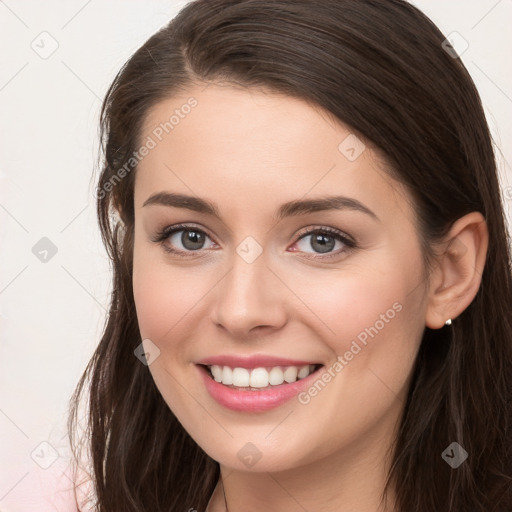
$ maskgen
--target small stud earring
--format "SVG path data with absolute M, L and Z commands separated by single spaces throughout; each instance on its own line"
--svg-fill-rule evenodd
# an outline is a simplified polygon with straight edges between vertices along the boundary
M 451 325 L 452 323 L 452 321 L 453 320 L 449 319 L 445 322 L 445 325 Z

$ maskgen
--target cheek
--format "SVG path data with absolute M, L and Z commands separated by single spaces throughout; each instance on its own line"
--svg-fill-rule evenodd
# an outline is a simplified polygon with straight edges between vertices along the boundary
M 309 311 L 307 315 L 315 324 L 315 330 L 321 329 L 325 336 L 325 341 L 339 349 L 337 353 L 346 348 L 345 341 L 359 337 L 364 344 L 365 336 L 369 338 L 368 330 L 375 332 L 370 328 L 375 327 L 378 331 L 389 330 L 389 326 L 400 324 L 413 313 L 415 306 L 415 296 L 411 292 L 412 288 L 409 283 L 415 282 L 414 272 L 404 273 L 403 268 L 386 268 L 385 272 L 374 265 L 355 270 L 345 269 L 335 273 L 317 273 L 310 279 L 302 275 L 299 279 L 296 275 L 294 290 L 296 295 L 306 306 Z
M 190 309 L 188 296 L 194 295 L 195 286 L 191 279 L 183 280 L 180 273 L 174 272 L 162 265 L 154 262 L 142 262 L 137 265 L 134 261 L 133 290 L 139 326 L 142 336 L 157 340 L 162 340 L 186 313 Z
M 133 280 L 133 291 L 139 329 L 143 339 L 148 338 L 155 342 L 169 359 L 176 359 L 181 355 L 185 356 L 186 351 L 182 350 L 182 345 L 189 347 L 198 321 L 198 313 L 208 299 L 208 291 L 214 287 L 219 275 L 207 268 L 200 269 L 192 264 L 171 264 L 165 260 L 165 255 L 157 254 L 162 248 L 156 248 L 134 253 Z
M 142 338 L 149 338 L 153 340 L 160 340 L 164 333 L 172 327 L 177 312 L 173 298 L 173 293 L 177 288 L 170 273 L 163 268 L 161 260 L 158 256 L 159 247 L 148 247 L 137 233 L 135 239 L 133 266 L 133 291 L 138 323 Z
M 372 386 L 383 387 L 376 376 L 381 376 L 392 389 L 400 390 L 411 370 L 424 327 L 421 314 L 424 289 L 421 285 L 421 264 L 419 252 L 400 258 L 397 250 L 379 254 L 379 260 L 367 261 L 357 265 L 347 263 L 342 269 L 331 272 L 316 272 L 314 277 L 308 278 L 306 273 L 294 278 L 294 291 L 307 306 L 302 321 L 308 317 L 312 332 L 321 333 L 321 339 L 332 351 L 332 364 L 341 355 L 343 371 L 335 372 L 344 374 L 342 387 L 346 390 L 345 386 L 354 387 L 351 392 L 363 383 L 358 392 L 364 398 L 363 388 L 370 397 L 375 391 Z

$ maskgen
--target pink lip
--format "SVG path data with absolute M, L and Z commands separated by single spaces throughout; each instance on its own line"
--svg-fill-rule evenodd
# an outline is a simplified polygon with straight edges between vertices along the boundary
M 249 369 L 261 367 L 288 366 L 302 366 L 312 364 L 322 364 L 314 361 L 306 361 L 294 360 L 266 355 L 260 354 L 245 357 L 239 356 L 235 356 L 231 354 L 221 355 L 205 358 L 197 362 L 197 364 L 206 365 L 211 365 L 228 366 L 231 368 L 239 367 Z
M 312 373 L 307 377 L 290 384 L 286 383 L 268 389 L 255 391 L 232 388 L 219 383 L 212 378 L 208 369 L 204 366 L 196 365 L 210 395 L 221 405 L 235 411 L 246 412 L 263 412 L 281 405 L 294 397 L 311 384 L 313 380 L 319 378 L 319 373 L 323 367 Z

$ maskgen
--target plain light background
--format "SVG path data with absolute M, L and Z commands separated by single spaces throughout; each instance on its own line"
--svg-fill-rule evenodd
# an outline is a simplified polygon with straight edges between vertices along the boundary
M 50 2 L 0 0 L 0 37 L 2 52 L 0 71 L 0 491 L 0 512 L 71 510 L 64 505 L 44 507 L 37 499 L 46 499 L 51 485 L 44 483 L 61 475 L 67 466 L 65 422 L 69 397 L 102 333 L 111 286 L 110 265 L 100 239 L 93 195 L 98 144 L 97 127 L 101 100 L 119 68 L 140 45 L 178 12 L 187 1 L 119 1 L 81 0 Z M 456 32 L 451 38 L 461 52 L 468 41 L 462 58 L 481 94 L 498 152 L 500 175 L 508 223 L 512 227 L 512 174 L 511 163 L 512 115 L 512 62 L 510 58 L 512 7 L 511 0 L 483 0 L 468 3 L 461 0 L 425 0 L 412 2 L 429 16 L 446 35 Z M 46 236 L 57 252 L 41 262 L 32 249 Z

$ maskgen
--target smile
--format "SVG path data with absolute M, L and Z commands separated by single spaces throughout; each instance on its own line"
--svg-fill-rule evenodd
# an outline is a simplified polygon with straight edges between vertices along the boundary
M 322 365 L 309 364 L 298 367 L 292 366 L 259 367 L 251 369 L 240 367 L 232 368 L 228 366 L 212 365 L 208 367 L 214 380 L 226 386 L 247 390 L 258 390 L 280 385 L 284 383 L 293 383 L 308 376 L 316 370 Z
M 296 396 L 310 385 L 324 367 L 322 364 L 312 364 L 297 366 L 256 367 L 251 369 L 240 367 L 233 367 L 218 365 L 212 365 L 196 364 L 207 391 L 213 399 L 223 407 L 236 411 L 253 413 L 264 412 L 284 404 Z

